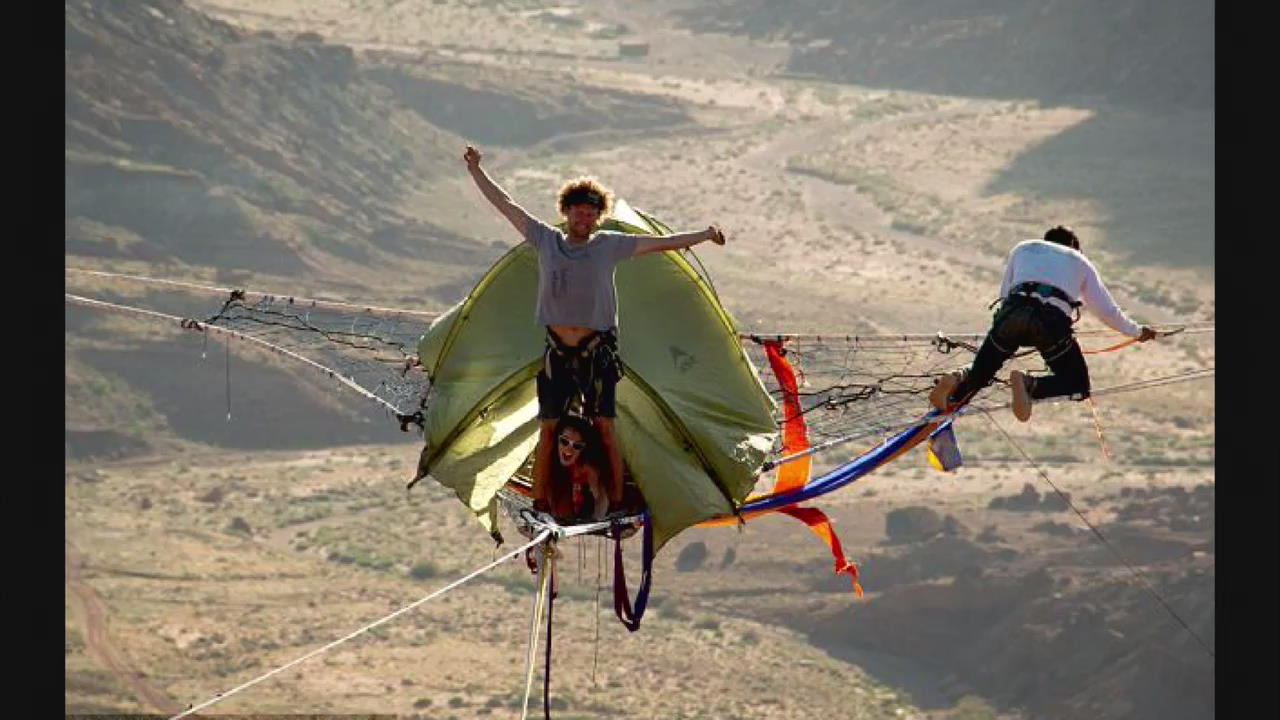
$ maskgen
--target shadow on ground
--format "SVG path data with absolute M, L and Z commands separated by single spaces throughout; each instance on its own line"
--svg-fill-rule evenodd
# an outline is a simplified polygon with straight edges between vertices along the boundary
M 1096 110 L 1094 116 L 1019 155 L 985 188 L 990 194 L 1005 193 L 1089 201 L 1103 209 L 1107 248 L 1134 263 L 1189 267 L 1214 265 L 1215 245 L 1214 111 L 1187 111 L 1165 115 L 1130 109 L 1105 108 Z M 1086 252 L 1091 239 L 1086 231 L 1081 233 Z M 1053 220 L 1071 225 L 1071 217 Z

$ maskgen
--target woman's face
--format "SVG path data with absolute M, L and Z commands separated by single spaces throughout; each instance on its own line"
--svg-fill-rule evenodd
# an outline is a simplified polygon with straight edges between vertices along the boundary
M 562 429 L 558 437 L 558 457 L 561 465 L 567 467 L 571 466 L 577 462 L 580 457 L 585 445 L 582 435 L 578 430 L 571 427 L 567 427 Z

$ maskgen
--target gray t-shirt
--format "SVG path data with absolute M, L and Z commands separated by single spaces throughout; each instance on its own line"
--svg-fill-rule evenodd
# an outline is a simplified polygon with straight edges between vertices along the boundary
M 563 232 L 531 217 L 524 239 L 537 251 L 539 267 L 538 297 L 535 318 L 537 324 L 587 327 L 600 331 L 616 327 L 618 322 L 614 270 L 617 263 L 631 256 L 636 248 L 637 238 L 628 234 L 609 231 L 597 231 L 586 244 L 570 245 Z

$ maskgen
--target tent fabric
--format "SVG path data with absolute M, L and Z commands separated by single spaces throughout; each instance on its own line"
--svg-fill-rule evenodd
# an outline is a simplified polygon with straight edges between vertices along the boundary
M 615 274 L 619 300 L 619 351 L 625 375 L 618 385 L 615 431 L 623 459 L 647 503 L 653 525 L 655 551 L 678 532 L 707 518 L 734 514 L 754 486 L 758 474 L 777 437 L 773 403 L 739 341 L 736 326 L 705 282 L 678 253 L 665 251 L 620 262 Z M 532 452 L 537 440 L 537 407 L 534 379 L 541 361 L 545 330 L 533 322 L 537 277 L 536 254 L 523 242 L 500 258 L 465 299 L 434 322 L 419 342 L 419 358 L 433 381 L 424 412 L 427 473 L 451 489 L 491 533 L 496 529 L 496 492 Z M 619 200 L 602 228 L 644 234 L 668 233 L 666 226 Z

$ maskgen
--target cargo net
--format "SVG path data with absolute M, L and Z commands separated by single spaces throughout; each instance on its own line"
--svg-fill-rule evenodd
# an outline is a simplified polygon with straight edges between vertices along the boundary
M 781 341 L 783 354 L 795 374 L 800 406 L 811 446 L 832 446 L 862 438 L 892 434 L 917 422 L 930 408 L 927 397 L 941 375 L 968 368 L 986 335 L 971 333 L 929 335 L 872 335 L 856 336 L 801 334 L 745 335 L 742 342 L 782 415 L 783 391 L 770 368 L 762 342 Z M 1131 372 L 1117 372 L 1108 367 L 1093 368 L 1093 396 L 1148 388 L 1212 376 L 1213 322 L 1160 326 L 1165 337 L 1180 336 L 1172 373 L 1142 378 Z M 968 404 L 968 411 L 993 410 L 1009 406 L 1011 397 L 1008 375 L 1013 369 L 1040 375 L 1049 372 L 1037 350 L 1024 347 L 1002 368 L 991 384 L 977 392 Z M 1087 357 L 1133 346 L 1111 329 L 1078 330 L 1076 336 Z M 1102 364 L 1090 359 L 1091 366 Z
M 146 285 L 145 294 L 113 292 L 114 302 L 67 293 L 68 303 L 145 315 L 171 321 L 188 330 L 244 338 L 307 365 L 383 406 L 407 430 L 410 423 L 421 425 L 430 382 L 416 358 L 417 343 L 437 314 L 433 313 L 279 295 L 119 274 L 68 270 L 68 280 Z M 779 403 L 778 422 L 782 424 L 782 391 L 760 344 L 766 340 L 779 341 L 797 379 L 800 404 L 811 446 L 833 446 L 861 438 L 894 433 L 918 421 L 929 409 L 927 396 L 939 376 L 969 366 L 983 334 L 871 335 L 785 334 L 742 336 L 743 346 L 772 397 Z M 1145 388 L 1213 375 L 1213 322 L 1159 327 L 1165 335 L 1182 334 L 1183 362 L 1167 365 L 1182 371 L 1144 377 L 1094 372 L 1093 395 Z M 992 384 L 978 392 L 968 406 L 975 409 L 997 409 L 1009 404 L 1008 374 L 1012 369 L 1045 372 L 1039 353 L 1026 348 L 1005 365 Z M 1077 331 L 1082 348 L 1090 355 L 1120 348 L 1113 345 L 1120 336 L 1106 329 Z M 139 307 L 138 303 L 183 308 L 186 316 Z
M 67 303 L 143 316 L 171 322 L 187 331 L 238 338 L 307 366 L 381 406 L 407 430 L 410 423 L 420 425 L 430 379 L 416 361 L 417 343 L 438 313 L 423 312 L 298 297 L 95 271 L 68 271 L 68 287 L 74 282 L 95 285 L 96 299 L 67 292 Z
M 409 422 L 421 426 L 429 382 L 427 375 L 418 364 L 416 346 L 430 323 L 427 314 L 400 310 L 364 308 L 270 295 L 257 295 L 250 299 L 247 292 L 235 291 L 217 312 L 203 321 L 204 325 L 230 329 L 312 360 L 335 375 L 362 389 L 394 413 L 405 430 Z
M 770 367 L 759 339 L 782 339 L 782 353 L 795 374 L 801 410 L 811 444 L 896 431 L 923 415 L 928 408 L 927 395 L 942 374 L 968 366 L 972 359 L 974 343 L 981 343 L 982 336 L 865 336 L 775 335 L 764 338 L 750 335 L 743 344 L 771 394 L 781 409 L 784 394 Z M 976 395 L 974 403 L 989 402 L 999 381 Z

